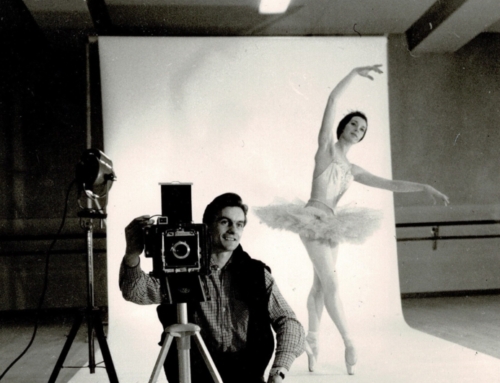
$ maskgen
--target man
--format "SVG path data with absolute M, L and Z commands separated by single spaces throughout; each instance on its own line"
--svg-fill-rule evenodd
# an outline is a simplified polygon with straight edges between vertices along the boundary
M 207 207 L 203 216 L 203 222 L 207 225 L 212 247 L 210 263 L 211 274 L 206 278 L 211 300 L 188 307 L 191 322 L 201 326 L 201 335 L 204 340 L 224 383 L 256 383 L 264 381 L 264 372 L 275 350 L 275 356 L 268 383 L 281 383 L 296 357 L 302 353 L 304 345 L 304 330 L 292 310 L 282 296 L 267 266 L 261 262 L 253 259 L 242 249 L 240 242 L 247 219 L 248 208 L 237 194 L 227 193 L 214 199 Z M 162 304 L 159 281 L 140 270 L 140 255 L 144 248 L 143 229 L 149 222 L 149 216 L 143 216 L 132 221 L 125 230 L 127 247 L 120 271 L 120 288 L 125 299 L 140 304 Z M 208 383 L 213 381 L 199 354 L 191 348 L 192 383 Z M 167 379 L 172 383 L 178 381 L 176 350 L 171 347 L 165 365 Z M 158 312 L 164 326 L 175 323 L 175 319 L 167 319 L 172 313 L 172 305 L 160 305 Z M 271 326 L 275 331 L 277 344 L 275 349 Z

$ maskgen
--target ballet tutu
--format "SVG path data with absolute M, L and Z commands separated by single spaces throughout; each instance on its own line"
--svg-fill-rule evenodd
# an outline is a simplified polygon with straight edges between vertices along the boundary
M 253 212 L 260 220 L 271 228 L 290 231 L 310 239 L 332 246 L 339 243 L 361 244 L 379 228 L 382 217 L 382 212 L 378 210 L 351 205 L 339 206 L 334 209 L 334 214 L 327 213 L 320 209 L 310 206 L 306 207 L 303 201 L 297 200 L 293 202 L 279 201 L 267 206 L 253 208 Z

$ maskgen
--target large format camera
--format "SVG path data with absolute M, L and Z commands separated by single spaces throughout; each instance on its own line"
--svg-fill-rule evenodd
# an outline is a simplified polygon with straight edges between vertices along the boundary
M 150 274 L 160 280 L 163 303 L 201 302 L 210 299 L 205 279 L 209 272 L 210 242 L 205 224 L 192 224 L 191 201 L 191 184 L 183 183 L 161 183 L 162 215 L 156 218 L 156 223 L 146 226 L 144 231 L 145 245 L 145 256 L 151 258 L 153 262 L 153 270 Z

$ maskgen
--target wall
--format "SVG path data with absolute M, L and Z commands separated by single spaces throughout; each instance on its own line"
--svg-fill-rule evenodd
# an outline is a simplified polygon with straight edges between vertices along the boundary
M 455 53 L 443 54 L 413 54 L 408 51 L 404 36 L 394 35 L 389 37 L 389 85 L 393 179 L 406 179 L 430 184 L 448 195 L 451 201 L 450 207 L 433 206 L 431 201 L 424 193 L 395 195 L 396 222 L 460 221 L 469 220 L 500 220 L 500 201 L 498 189 L 500 174 L 498 167 L 500 156 L 500 77 L 499 73 L 500 38 L 499 34 L 483 34 Z M 441 240 L 434 251 L 431 242 L 398 242 L 398 253 L 402 293 L 500 289 L 500 275 L 494 271 L 500 269 L 499 239 Z M 441 229 L 440 235 L 488 235 L 500 233 L 499 224 L 465 228 L 456 226 Z M 430 228 L 416 229 L 398 229 L 398 237 L 427 237 L 431 235 Z
M 17 24 L 23 27 L 14 31 L 1 31 L 0 42 L 3 54 L 0 59 L 0 173 L 2 180 L 0 189 L 0 310 L 36 308 L 44 275 L 45 252 L 51 242 L 44 237 L 55 234 L 62 218 L 66 190 L 74 175 L 75 166 L 85 148 L 86 111 L 85 106 L 85 52 L 82 46 L 65 53 L 52 50 L 29 20 L 22 20 Z M 500 134 L 499 129 L 500 81 L 499 72 L 500 38 L 496 35 L 482 35 L 454 54 L 424 55 L 415 56 L 408 52 L 403 35 L 389 36 L 389 85 L 393 173 L 394 179 L 407 179 L 429 183 L 448 194 L 452 202 L 449 208 L 435 206 L 421 194 L 395 195 L 397 223 L 444 220 L 483 219 L 499 219 L 500 209 L 498 201 Z M 400 275 L 402 293 L 468 290 L 487 290 L 500 288 L 498 240 L 472 240 L 440 241 L 434 251 L 431 242 L 400 242 L 398 246 Z M 50 268 L 48 297 L 45 307 L 72 307 L 86 304 L 84 235 L 77 218 L 76 196 L 71 194 L 68 206 L 68 219 L 64 232 L 66 239 L 60 243 Z M 95 256 L 97 302 L 101 305 L 107 305 L 105 239 L 99 239 Z M 398 229 L 398 237 L 429 236 L 428 229 Z M 474 227 L 476 234 L 496 234 L 499 230 L 495 226 Z M 456 234 L 459 228 L 449 228 L 443 233 Z M 13 11 L 18 18 L 23 12 Z M 466 235 L 472 230 L 460 230 Z

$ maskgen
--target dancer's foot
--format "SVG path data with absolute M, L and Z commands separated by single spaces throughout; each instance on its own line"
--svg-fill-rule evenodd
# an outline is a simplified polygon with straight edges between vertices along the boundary
M 308 367 L 310 372 L 314 372 L 314 368 L 317 358 L 318 354 L 318 350 L 317 333 L 315 332 L 309 332 L 307 336 L 306 335 L 305 346 L 305 351 L 308 357 Z
M 345 362 L 348 374 L 350 375 L 354 375 L 354 367 L 357 362 L 357 356 L 356 351 L 352 343 L 346 343 L 345 354 Z
M 312 349 L 307 340 L 305 342 L 305 351 L 307 355 L 308 359 L 308 367 L 310 372 L 312 372 L 314 371 L 314 367 L 316 362 L 316 358 Z

